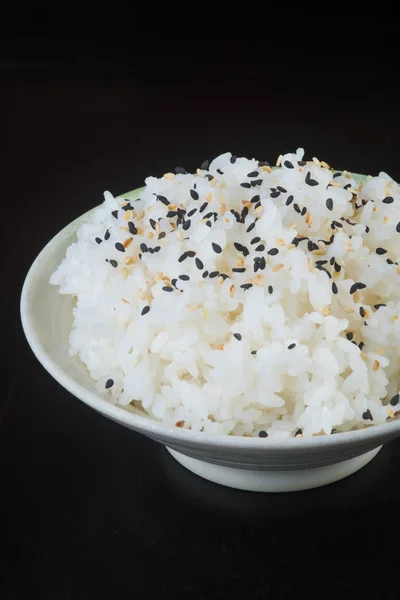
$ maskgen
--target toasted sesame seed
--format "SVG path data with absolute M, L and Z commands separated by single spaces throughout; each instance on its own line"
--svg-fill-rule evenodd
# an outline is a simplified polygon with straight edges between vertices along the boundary
M 338 293 L 338 289 L 336 284 L 334 281 L 332 284 L 332 292 L 336 295 Z
M 273 267 L 272 272 L 276 272 L 280 270 L 280 269 L 284 267 L 284 264 L 281 263 Z
M 322 311 L 323 316 L 325 316 L 325 317 L 329 315 L 330 311 L 329 307 L 325 307 Z
M 114 380 L 110 378 L 110 379 L 107 380 L 105 384 L 105 389 L 110 389 L 114 384 Z
M 288 350 L 294 349 L 296 347 L 296 343 L 292 343 L 288 346 Z
M 232 298 L 235 292 L 235 287 L 236 286 L 232 285 L 230 287 L 230 295 Z
M 375 253 L 379 255 L 383 255 L 387 253 L 387 250 L 381 247 L 377 247 L 379 248 L 376 248 Z
M 233 336 L 236 340 L 241 341 L 242 339 L 242 335 L 239 333 L 234 333 Z

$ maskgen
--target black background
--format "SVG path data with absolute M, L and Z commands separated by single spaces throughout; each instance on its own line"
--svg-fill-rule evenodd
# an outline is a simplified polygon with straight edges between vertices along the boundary
M 160 446 L 97 415 L 60 388 L 42 369 L 25 343 L 19 320 L 19 296 L 24 277 L 35 256 L 52 236 L 75 217 L 100 202 L 105 188 L 116 194 L 138 187 L 149 173 L 159 175 L 181 164 L 190 170 L 223 151 L 274 161 L 277 155 L 304 146 L 308 157 L 317 156 L 340 168 L 374 174 L 383 169 L 400 181 L 400 85 L 397 20 L 389 2 L 361 8 L 347 4 L 253 5 L 176 5 L 151 2 L 126 11 L 113 3 L 84 14 L 82 5 L 41 3 L 24 6 L 17 3 L 2 9 L 0 51 L 2 332 L 3 350 L 0 413 L 0 598 L 10 600 L 46 599 L 99 600 L 138 598 L 248 599 L 325 597 L 391 599 L 399 596 L 396 572 L 397 553 L 389 547 L 398 536 L 400 445 L 389 443 L 368 467 L 346 480 L 322 489 L 290 495 L 257 495 L 225 489 L 199 479 L 174 462 Z

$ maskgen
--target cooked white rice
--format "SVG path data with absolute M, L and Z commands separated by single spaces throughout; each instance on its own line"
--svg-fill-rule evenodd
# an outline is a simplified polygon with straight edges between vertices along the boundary
M 50 282 L 61 287 L 59 292 L 77 297 L 69 350 L 86 364 L 99 392 L 125 407 L 134 402 L 162 423 L 208 433 L 284 438 L 297 435 L 310 436 L 354 429 L 394 418 L 399 401 L 400 311 L 400 186 L 384 172 L 361 183 L 348 172 L 336 173 L 324 162 L 303 160 L 303 149 L 280 157 L 274 170 L 266 163 L 223 154 L 191 175 L 180 168 L 159 178 L 149 177 L 139 199 L 129 202 L 106 191 L 104 202 L 77 231 L 77 237 Z

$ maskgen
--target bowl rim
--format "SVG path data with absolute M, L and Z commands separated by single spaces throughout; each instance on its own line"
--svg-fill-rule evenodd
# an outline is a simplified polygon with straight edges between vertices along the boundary
M 111 419 L 149 437 L 162 438 L 174 444 L 190 445 L 204 448 L 211 447 L 225 449 L 231 448 L 264 452 L 277 452 L 308 452 L 316 448 L 333 449 L 340 445 L 357 445 L 361 443 L 381 443 L 382 438 L 393 438 L 400 434 L 400 418 L 381 424 L 371 425 L 361 429 L 336 434 L 315 436 L 308 438 L 291 438 L 284 440 L 277 440 L 265 438 L 224 435 L 212 435 L 202 432 L 196 432 L 166 425 L 153 419 L 150 415 L 145 417 L 129 411 L 123 407 L 109 402 L 99 394 L 90 391 L 76 381 L 62 369 L 46 350 L 41 341 L 39 331 L 35 328 L 30 299 L 37 275 L 54 247 L 72 237 L 78 227 L 99 206 L 96 206 L 71 222 L 56 234 L 41 250 L 31 265 L 23 283 L 20 300 L 20 313 L 23 330 L 30 348 L 39 362 L 45 369 L 62 387 L 91 408 Z M 145 188 L 141 187 L 115 197 L 128 200 L 134 198 Z M 359 177 L 367 177 L 363 175 L 353 174 Z

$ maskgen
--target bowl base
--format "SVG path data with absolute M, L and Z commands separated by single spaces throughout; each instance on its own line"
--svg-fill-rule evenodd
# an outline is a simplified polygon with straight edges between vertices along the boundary
M 212 482 L 229 487 L 248 491 L 261 492 L 291 492 L 315 488 L 338 481 L 356 472 L 370 462 L 383 446 L 379 446 L 371 451 L 351 459 L 331 465 L 313 468 L 289 471 L 251 470 L 227 467 L 213 464 L 189 457 L 167 447 L 171 455 L 182 465 L 190 471 Z

